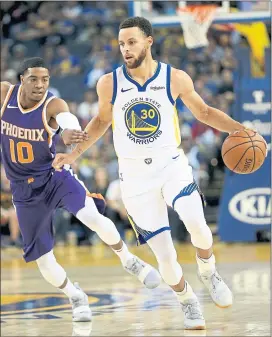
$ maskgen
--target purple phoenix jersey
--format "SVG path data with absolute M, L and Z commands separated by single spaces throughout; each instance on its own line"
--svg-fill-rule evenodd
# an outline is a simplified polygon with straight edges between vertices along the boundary
M 37 177 L 45 174 L 52 170 L 52 164 L 55 154 L 55 145 L 57 136 L 48 125 L 46 119 L 45 112 L 47 104 L 54 98 L 53 93 L 46 92 L 42 100 L 37 105 L 30 109 L 23 109 L 20 104 L 19 99 L 21 85 L 11 87 L 6 100 L 1 110 L 1 131 L 2 159 L 8 179 L 14 182 L 20 180 L 25 180 Z
M 56 133 L 48 126 L 46 118 L 46 105 L 55 97 L 49 92 L 45 93 L 44 97 L 35 107 L 26 110 L 22 108 L 19 101 L 21 86 L 17 85 L 10 88 L 1 110 L 2 159 L 8 179 L 11 181 L 11 187 L 13 202 L 15 206 L 24 245 L 24 257 L 27 262 L 35 260 L 52 250 L 54 244 L 53 233 L 53 216 L 56 208 L 64 208 L 75 215 L 85 206 L 86 195 L 92 197 L 99 212 L 103 213 L 105 209 L 105 203 L 102 195 L 90 195 L 83 184 L 77 178 L 70 169 L 64 169 L 60 172 L 53 171 L 52 164 L 55 154 Z

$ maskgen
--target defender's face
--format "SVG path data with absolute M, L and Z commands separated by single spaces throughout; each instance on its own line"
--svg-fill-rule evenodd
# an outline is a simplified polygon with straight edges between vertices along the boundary
M 21 78 L 21 80 L 22 86 L 28 98 L 33 101 L 40 101 L 43 97 L 49 86 L 49 78 L 50 78 L 49 74 L 48 69 L 40 67 L 36 67 L 38 68 L 29 68 Z
M 144 34 L 138 27 L 133 27 L 129 28 L 124 28 L 119 31 L 119 44 L 122 55 L 125 63 L 128 68 L 133 69 L 139 67 L 145 58 L 148 50 L 151 46 L 153 42 L 153 38 L 151 36 L 147 37 Z

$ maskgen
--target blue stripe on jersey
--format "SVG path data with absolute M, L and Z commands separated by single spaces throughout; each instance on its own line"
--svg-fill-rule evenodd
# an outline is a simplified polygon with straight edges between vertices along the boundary
M 175 102 L 172 96 L 171 91 L 171 67 L 168 63 L 167 68 L 167 77 L 166 81 L 167 93 L 169 100 L 174 106 Z
M 123 64 L 123 72 L 126 79 L 132 83 L 135 84 L 138 89 L 139 92 L 145 92 L 148 85 L 150 83 L 159 75 L 161 67 L 161 63 L 159 62 L 158 61 L 158 65 L 156 70 L 153 76 L 146 81 L 142 87 L 138 82 L 131 78 L 127 72 L 126 68 Z
M 111 103 L 114 104 L 116 98 L 117 92 L 117 77 L 116 70 L 114 70 L 113 73 L 113 93 Z

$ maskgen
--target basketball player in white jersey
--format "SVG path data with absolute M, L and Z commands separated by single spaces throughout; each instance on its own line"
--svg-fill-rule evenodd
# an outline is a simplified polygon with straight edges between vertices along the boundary
M 59 171 L 64 164 L 70 164 L 100 138 L 112 123 L 114 144 L 119 161 L 120 180 L 123 200 L 130 220 L 136 233 L 139 243 L 147 242 L 157 258 L 160 272 L 165 282 L 174 290 L 185 314 L 184 325 L 185 329 L 205 329 L 205 321 L 202 315 L 198 300 L 191 287 L 184 278 L 182 269 L 177 260 L 177 254 L 172 241 L 167 213 L 167 205 L 173 207 L 179 215 L 191 236 L 192 243 L 196 248 L 196 257 L 199 277 L 207 288 L 215 304 L 224 308 L 232 305 L 232 293 L 216 270 L 211 229 L 206 224 L 203 211 L 203 198 L 193 178 L 192 170 L 183 151 L 178 149 L 180 138 L 178 119 L 175 108 L 175 102 L 179 96 L 198 120 L 223 132 L 231 133 L 245 128 L 240 123 L 235 121 L 223 112 L 207 105 L 195 91 L 192 80 L 185 72 L 152 59 L 151 48 L 153 41 L 151 23 L 144 18 L 135 17 L 127 19 L 120 24 L 119 39 L 120 48 L 125 64 L 114 71 L 101 77 L 97 85 L 99 100 L 99 114 L 85 127 L 90 139 L 80 144 L 69 154 L 57 154 L 53 166 Z

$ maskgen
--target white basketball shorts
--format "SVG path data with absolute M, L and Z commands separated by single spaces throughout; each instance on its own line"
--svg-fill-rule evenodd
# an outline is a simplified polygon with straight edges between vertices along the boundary
M 160 157 L 137 159 L 119 159 L 119 173 L 122 197 L 129 219 L 137 237 L 138 244 L 143 244 L 152 237 L 166 230 L 170 230 L 169 222 L 168 218 L 167 205 L 175 209 L 175 203 L 178 198 L 189 195 L 196 190 L 200 193 L 204 203 L 204 198 L 193 178 L 192 169 L 189 165 L 186 157 L 182 151 L 175 151 L 174 153 Z

